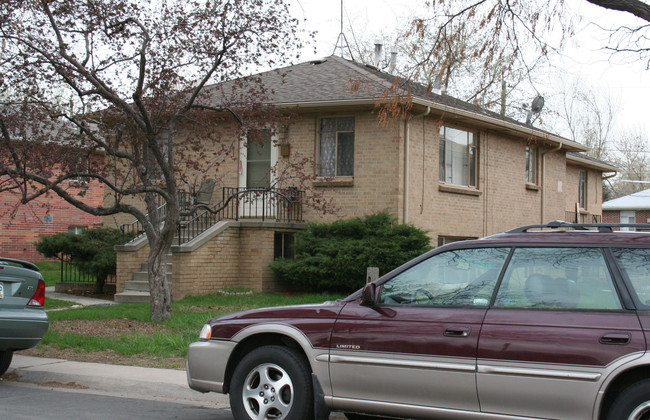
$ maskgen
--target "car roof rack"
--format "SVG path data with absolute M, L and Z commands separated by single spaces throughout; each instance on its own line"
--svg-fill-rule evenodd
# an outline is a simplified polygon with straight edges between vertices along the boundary
M 24 268 L 35 271 L 40 272 L 40 269 L 35 264 L 28 262 L 25 261 L 8 258 L 0 257 L 0 265 L 6 266 L 9 265 L 18 265 Z
M 506 233 L 525 233 L 533 229 L 561 229 L 588 230 L 601 232 L 604 233 L 611 233 L 615 227 L 629 227 L 645 229 L 650 231 L 650 224 L 632 224 L 610 223 L 572 223 L 559 220 L 555 220 L 545 224 L 528 225 L 513 229 Z

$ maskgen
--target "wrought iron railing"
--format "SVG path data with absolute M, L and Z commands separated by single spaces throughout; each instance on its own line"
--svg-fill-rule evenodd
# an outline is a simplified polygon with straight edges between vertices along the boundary
M 302 203 L 305 194 L 294 186 L 283 189 L 261 188 L 245 188 L 223 187 L 222 192 L 222 200 L 214 206 L 201 206 L 194 216 L 182 216 L 178 228 L 178 244 L 185 243 L 196 237 L 217 223 L 222 220 L 238 220 L 244 218 L 293 222 L 303 222 Z M 121 225 L 123 244 L 140 237 L 145 233 L 140 221 L 136 220 L 128 224 Z M 180 192 L 181 213 L 186 213 L 192 208 L 191 200 L 187 193 Z M 159 218 L 163 218 L 166 214 L 166 203 L 161 203 L 157 209 Z
M 602 223 L 602 217 L 601 215 L 585 213 L 578 213 L 571 211 L 565 211 L 565 221 L 571 223 Z
M 87 283 L 95 283 L 97 280 L 96 276 L 84 273 L 78 269 L 79 268 L 72 263 L 72 257 L 63 253 L 59 257 L 61 262 L 60 267 L 60 282 Z M 115 276 L 109 276 L 104 283 L 109 284 L 115 284 L 116 280 Z
M 189 220 L 179 222 L 178 231 L 178 241 L 179 245 L 193 239 L 220 221 L 225 220 L 255 219 L 291 222 L 302 222 L 302 201 L 305 193 L 294 187 L 283 189 L 245 188 L 223 187 L 222 192 L 222 201 L 208 209 L 200 210 L 197 215 Z
M 138 238 L 145 234 L 144 228 L 141 222 L 137 219 L 132 222 L 127 224 L 122 224 L 120 228 L 122 232 L 122 242 L 126 243 Z M 166 202 L 163 201 L 161 196 L 158 196 L 158 201 L 156 211 L 158 214 L 158 218 L 161 219 L 166 216 Z M 149 212 L 145 216 L 148 220 L 149 216 Z

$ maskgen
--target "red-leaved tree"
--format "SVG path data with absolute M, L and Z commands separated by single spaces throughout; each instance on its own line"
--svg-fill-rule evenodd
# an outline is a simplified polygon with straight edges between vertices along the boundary
M 0 191 L 12 191 L 23 204 L 55 192 L 66 201 L 93 215 L 104 216 L 126 213 L 140 221 L 149 241 L 148 271 L 151 294 L 151 319 L 158 321 L 170 319 L 170 285 L 165 275 L 165 260 L 181 216 L 180 189 L 193 190 L 207 172 L 218 173 L 220 162 L 233 157 L 233 144 L 247 129 L 261 126 L 281 116 L 263 108 L 265 88 L 251 83 L 231 86 L 229 94 L 216 105 L 204 87 L 220 82 L 237 79 L 257 68 L 277 67 L 295 57 L 302 46 L 296 24 L 283 0 L 163 0 L 155 3 L 132 0 L 8 0 L 0 3 Z M 81 194 L 68 190 L 69 180 L 81 177 L 102 182 L 108 194 L 104 206 L 90 206 Z M 305 162 L 298 162 L 292 176 L 305 167 Z M 103 165 L 90 157 L 105 154 Z M 156 211 L 161 203 L 166 203 L 166 212 Z

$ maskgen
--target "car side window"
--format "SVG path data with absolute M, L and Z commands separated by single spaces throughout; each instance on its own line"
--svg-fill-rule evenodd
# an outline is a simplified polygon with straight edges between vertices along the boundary
M 650 309 L 650 249 L 638 249 L 630 248 L 628 249 L 613 249 L 612 251 L 621 269 L 632 287 L 632 291 L 636 296 L 639 303 Z
M 514 251 L 499 289 L 495 303 L 496 307 L 549 308 L 574 309 L 591 309 L 616 310 L 622 307 L 601 249 L 597 248 L 518 248 Z
M 397 275 L 382 285 L 379 298 L 379 304 L 420 305 L 479 306 L 488 306 L 494 290 L 495 285 L 505 261 L 511 248 L 475 248 L 469 249 L 452 250 L 437 254 Z

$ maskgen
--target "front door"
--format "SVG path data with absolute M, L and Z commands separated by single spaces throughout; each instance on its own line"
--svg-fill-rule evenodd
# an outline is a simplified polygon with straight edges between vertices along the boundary
M 275 174 L 273 170 L 277 163 L 278 154 L 273 134 L 270 129 L 249 130 L 246 137 L 240 144 L 240 189 L 250 191 L 240 195 L 240 217 L 260 218 L 275 217 L 276 210 L 275 197 L 267 192 L 275 183 Z
M 377 411 L 388 414 L 394 404 L 405 404 L 415 407 L 433 407 L 480 411 L 476 387 L 476 354 L 481 325 L 501 269 L 509 252 L 508 248 L 479 248 L 447 251 L 433 256 L 398 274 L 381 285 L 377 305 L 368 308 L 359 301 L 351 302 L 341 311 L 333 330 L 330 348 L 330 372 L 334 405 L 340 407 L 362 407 L 371 411 L 375 407 L 382 407 Z

